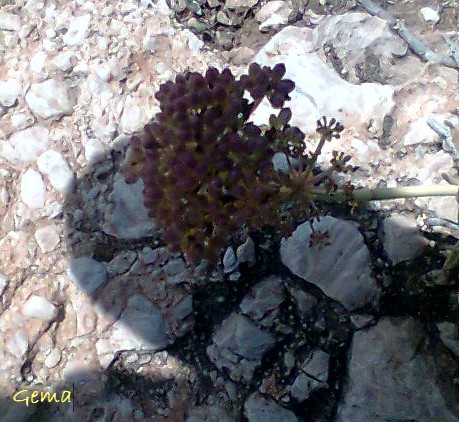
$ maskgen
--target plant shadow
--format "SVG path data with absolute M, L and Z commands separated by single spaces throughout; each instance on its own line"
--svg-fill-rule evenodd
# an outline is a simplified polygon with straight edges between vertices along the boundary
M 259 246 L 267 239 L 259 239 L 256 251 L 260 265 L 255 269 L 244 268 L 240 283 L 231 283 L 219 268 L 209 273 L 203 265 L 191 270 L 181 255 L 168 252 L 159 237 L 159 233 L 143 205 L 142 182 L 127 186 L 120 172 L 128 144 L 129 137 L 119 137 L 108 152 L 93 159 L 76 182 L 74 191 L 66 199 L 64 209 L 66 250 L 69 263 L 67 273 L 69 280 L 68 299 L 64 318 L 55 332 L 70 356 L 74 356 L 75 366 L 67 365 L 63 368 L 64 380 L 54 389 L 56 399 L 26 406 L 27 391 L 21 395 L 22 402 L 0 401 L 0 413 L 4 422 L 37 421 L 185 421 L 190 414 L 189 409 L 206 403 L 208 395 L 228 394 L 223 383 L 217 388 L 208 376 L 215 370 L 207 357 L 206 348 L 211 341 L 212 331 L 222 320 L 238 307 L 239 301 L 253 284 L 269 274 L 287 274 L 278 257 L 276 242 L 267 250 Z M 242 392 L 239 403 L 258 387 L 252 383 L 248 386 L 238 385 Z M 397 314 L 400 310 L 385 304 L 383 296 L 382 308 L 386 314 Z M 30 391 L 47 392 L 44 386 L 31 384 L 23 387 Z M 345 371 L 346 351 L 337 357 L 340 371 Z M 230 416 L 228 420 L 244 420 L 240 409 L 233 409 L 240 416 Z M 349 209 L 343 207 L 333 212 L 349 217 Z M 62 401 L 63 391 L 70 392 L 71 401 Z M 300 405 L 296 414 L 306 414 Z M 95 353 L 85 354 L 91 348 Z

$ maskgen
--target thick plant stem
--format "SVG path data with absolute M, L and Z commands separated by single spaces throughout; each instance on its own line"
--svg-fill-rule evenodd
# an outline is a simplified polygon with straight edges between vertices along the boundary
M 315 196 L 318 201 L 331 202 L 344 202 L 349 200 L 349 199 L 357 201 L 367 202 L 375 200 L 386 200 L 417 197 L 442 196 L 455 196 L 458 192 L 459 186 L 453 185 L 433 185 L 429 186 L 418 186 L 395 188 L 355 189 L 350 195 L 341 190 L 332 193 L 328 193 L 321 191 L 314 192 Z

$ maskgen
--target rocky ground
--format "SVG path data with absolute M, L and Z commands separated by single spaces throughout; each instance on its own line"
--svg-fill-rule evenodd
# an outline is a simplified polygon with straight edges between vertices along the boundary
M 384 187 L 447 183 L 440 174 L 456 176 L 459 141 L 459 65 L 458 6 L 456 1 L 312 1 L 202 0 L 101 2 L 83 1 L 0 0 L 0 412 L 2 421 L 301 421 L 413 421 L 420 422 L 459 421 L 459 345 L 457 277 L 443 272 L 444 251 L 458 236 L 458 204 L 453 197 L 373 202 L 365 208 L 326 207 L 327 217 L 313 223 L 315 230 L 329 233 L 326 241 L 310 246 L 311 225 L 301 223 L 291 237 L 282 240 L 271 229 L 251 233 L 228 247 L 218 268 L 208 275 L 201 266 L 191 271 L 180 255 L 168 253 L 142 203 L 142 181 L 127 186 L 120 172 L 130 135 L 138 130 L 159 111 L 154 95 L 161 83 L 186 70 L 203 71 L 210 65 L 243 74 L 251 61 L 267 65 L 283 62 L 296 86 L 290 102 L 294 121 L 314 144 L 316 119 L 324 114 L 338 119 L 346 126 L 341 138 L 328 143 L 319 162 L 326 163 L 335 149 L 349 153 L 358 169 L 351 177 L 355 186 Z M 12 397 L 22 389 L 21 400 L 35 392 L 55 392 L 60 403 L 15 402 Z M 253 119 L 263 124 L 271 110 L 262 103 Z

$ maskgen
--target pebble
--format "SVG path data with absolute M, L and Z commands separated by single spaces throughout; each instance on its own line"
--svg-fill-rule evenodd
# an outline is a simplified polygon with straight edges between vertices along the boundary
M 440 322 L 436 324 L 439 330 L 439 334 L 441 339 L 446 346 L 459 358 L 459 326 L 453 322 L 443 321 L 445 322 Z
M 57 67 L 60 71 L 66 72 L 70 71 L 77 62 L 77 60 L 76 56 L 74 52 L 67 51 L 57 54 L 52 61 L 52 64 Z
M 94 71 L 101 80 L 106 82 L 110 80 L 111 76 L 111 66 L 107 63 L 103 63 L 94 67 Z
M 35 54 L 32 57 L 30 61 L 30 68 L 34 73 L 39 74 L 42 72 L 44 67 L 47 60 L 47 55 L 42 51 L 40 51 Z
M 234 421 L 234 417 L 229 416 L 227 412 L 220 407 L 216 406 L 206 406 L 203 405 L 192 408 L 189 412 L 186 422 L 201 422 L 205 421 L 208 422 L 213 421 L 226 422 L 230 422 Z
M 14 106 L 22 92 L 22 87 L 20 81 L 17 79 L 9 79 L 5 81 L 0 81 L 0 104 L 6 107 L 10 107 Z
M 186 270 L 186 265 L 182 258 L 178 258 L 168 262 L 163 268 L 163 270 L 167 276 L 173 276 L 181 273 Z
M 440 19 L 438 12 L 428 7 L 424 7 L 422 8 L 421 8 L 420 12 L 423 18 L 426 22 L 430 22 L 434 24 L 436 24 Z
M 139 357 L 137 353 L 133 352 L 132 352 L 128 354 L 125 359 L 125 362 L 129 364 L 129 363 L 133 363 L 137 361 Z
M 225 320 L 213 339 L 218 348 L 227 350 L 241 357 L 252 360 L 256 360 L 261 359 L 265 352 L 269 350 L 276 342 L 274 338 L 269 332 L 261 330 L 253 323 L 247 317 L 233 313 L 232 315 Z
M 110 142 L 112 140 L 117 129 L 117 126 L 114 121 L 107 121 L 104 117 L 93 119 L 91 127 L 93 131 L 96 138 L 90 141 L 94 142 L 91 146 L 92 150 L 97 149 L 100 155 L 105 152 L 104 144 L 100 141 Z M 106 91 L 107 97 L 107 102 L 111 102 L 108 96 L 112 95 Z M 94 141 L 99 141 L 100 145 L 95 143 Z M 84 148 L 87 148 L 86 144 Z M 94 154 L 98 154 L 95 151 Z
M 265 398 L 265 397 L 258 393 L 253 393 L 244 404 L 245 414 L 249 422 L 272 422 L 276 421 L 289 422 L 298 422 L 298 419 L 293 412 L 290 411 L 277 404 L 274 400 Z
M 389 259 L 393 265 L 422 256 L 426 249 L 429 241 L 421 234 L 414 217 L 402 215 L 395 215 L 384 219 L 383 224 L 383 233 L 384 231 L 383 246 L 385 251 Z
M 2 295 L 6 288 L 8 283 L 8 279 L 4 274 L 0 273 L 0 299 Z
M 173 314 L 176 319 L 183 320 L 190 315 L 193 311 L 193 297 L 192 295 L 188 295 L 174 307 Z
M 22 312 L 26 317 L 38 319 L 42 321 L 50 321 L 54 319 L 57 314 L 57 308 L 44 297 L 37 295 L 31 295 L 23 305 Z
M 71 260 L 67 272 L 68 277 L 82 290 L 90 294 L 93 294 L 106 284 L 108 278 L 106 267 L 103 263 L 96 261 L 88 257 L 81 257 Z
M 50 369 L 55 367 L 59 362 L 61 359 L 61 353 L 58 348 L 53 348 L 49 353 L 45 359 L 44 363 L 46 367 Z
M 246 241 L 238 247 L 236 251 L 237 261 L 240 263 L 248 263 L 249 267 L 250 267 L 256 264 L 255 244 L 252 238 L 248 237 Z
M 254 6 L 258 3 L 258 0 L 226 0 L 225 4 L 225 8 L 231 9 L 244 8 L 250 8 Z
M 85 159 L 89 162 L 95 163 L 103 158 L 105 152 L 104 145 L 99 139 L 95 138 L 87 139 L 83 141 L 84 148 Z
M 44 227 L 37 229 L 35 233 L 35 239 L 42 252 L 45 253 L 53 251 L 58 245 L 60 240 L 59 231 L 55 225 L 49 225 Z
M 65 45 L 72 46 L 81 45 L 86 37 L 90 22 L 91 18 L 91 14 L 86 14 L 75 18 L 70 24 L 67 31 L 63 37 L 63 41 Z
M 12 115 L 11 120 L 12 124 L 15 128 L 17 130 L 21 130 L 26 129 L 26 128 L 31 126 L 34 122 L 34 117 L 31 115 L 25 112 L 20 112 Z
M 149 217 L 143 202 L 143 184 L 142 179 L 131 185 L 126 184 L 124 178 L 118 174 L 115 178 L 113 194 L 114 207 L 107 219 L 107 223 L 102 229 L 107 233 L 122 239 L 136 239 L 153 234 L 155 227 L 153 220 Z
M 240 306 L 241 311 L 252 319 L 258 321 L 269 315 L 269 319 L 274 318 L 277 314 L 278 308 L 284 299 L 282 280 L 280 276 L 272 275 L 256 284 L 244 298 L 241 303 Z
M 32 84 L 25 97 L 27 104 L 35 116 L 42 118 L 53 118 L 57 119 L 67 114 L 71 114 L 73 110 L 73 101 L 70 97 L 66 84 L 62 81 L 54 79 L 49 79 L 43 82 Z
M 316 285 L 328 296 L 338 301 L 350 311 L 366 305 L 374 305 L 379 301 L 380 291 L 375 280 L 372 275 L 370 254 L 362 236 L 353 222 L 339 219 L 328 216 L 313 221 L 314 230 L 318 235 L 328 233 L 322 238 L 317 240 L 316 245 L 309 247 L 312 232 L 311 225 L 307 222 L 298 226 L 290 238 L 282 239 L 280 252 L 282 263 L 288 267 L 294 274 Z
M 309 398 L 310 394 L 327 386 L 326 382 L 328 378 L 328 371 L 330 356 L 321 350 L 315 350 L 313 354 L 301 367 L 302 370 L 300 374 L 295 380 L 291 388 L 291 393 L 293 397 L 299 401 L 303 401 Z
M 39 154 L 45 151 L 49 141 L 49 133 L 48 129 L 40 125 L 36 125 L 24 130 L 12 134 L 9 140 L 3 144 L 3 148 L 0 155 L 7 159 L 12 165 L 20 165 L 27 164 L 35 160 Z
M 48 150 L 37 159 L 37 164 L 40 171 L 48 176 L 51 184 L 55 189 L 64 194 L 68 194 L 72 191 L 74 184 L 74 175 L 65 157 L 60 152 L 53 150 Z
M 118 275 L 127 272 L 137 258 L 137 255 L 135 251 L 125 251 L 116 255 L 109 263 L 107 267 L 108 272 L 110 276 Z
M 21 28 L 20 18 L 19 16 L 11 13 L 0 11 L 0 29 L 11 31 L 17 31 Z
M 132 133 L 140 129 L 142 123 L 145 119 L 145 115 L 143 111 L 137 102 L 132 96 L 128 95 L 125 100 L 124 107 L 120 122 L 122 130 L 126 133 Z
M 150 350 L 158 350 L 164 348 L 168 343 L 166 335 L 168 327 L 160 310 L 154 305 L 144 296 L 139 294 L 135 294 L 129 298 L 127 307 L 121 315 L 118 321 L 114 324 L 109 338 L 110 350 L 132 349 L 139 350 L 147 349 Z M 99 347 L 98 353 L 103 350 Z
M 311 293 L 300 289 L 292 288 L 290 293 L 294 300 L 299 312 L 300 316 L 304 319 L 310 318 L 313 315 L 318 304 L 318 299 Z
M 292 11 L 291 7 L 289 7 L 287 2 L 280 0 L 275 0 L 267 3 L 256 13 L 255 18 L 260 24 L 259 29 L 260 31 L 288 23 L 288 17 Z
M 232 247 L 228 247 L 225 252 L 224 256 L 223 257 L 223 263 L 224 273 L 226 274 L 234 272 L 238 268 L 238 264 L 237 260 L 236 255 L 233 248 Z
M 28 169 L 22 177 L 21 182 L 21 201 L 25 204 L 30 208 L 34 209 L 43 208 L 45 201 L 45 196 L 46 188 L 41 175 L 37 171 L 32 169 Z
M 13 332 L 11 336 L 6 343 L 6 347 L 9 352 L 14 356 L 19 359 L 21 359 L 27 351 L 29 345 L 27 336 L 26 332 L 22 329 L 18 329 Z

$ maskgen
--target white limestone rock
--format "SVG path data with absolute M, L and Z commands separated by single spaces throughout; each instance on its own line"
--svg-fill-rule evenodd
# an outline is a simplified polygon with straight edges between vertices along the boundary
M 12 115 L 11 120 L 12 124 L 16 130 L 22 130 L 27 128 L 31 126 L 34 122 L 34 117 L 29 113 L 24 112 L 20 112 Z
M 424 7 L 420 9 L 420 12 L 424 20 L 431 23 L 436 24 L 440 19 L 439 13 L 433 9 L 429 7 Z
M 253 393 L 244 404 L 244 413 L 249 422 L 298 422 L 298 419 L 292 411 L 288 410 L 277 404 L 274 400 L 266 398 L 258 393 Z
M 24 304 L 22 310 L 23 315 L 30 318 L 35 318 L 40 320 L 46 322 L 50 321 L 55 318 L 57 314 L 57 310 L 56 306 L 49 302 L 45 297 L 38 295 L 32 294 L 27 300 Z
M 43 70 L 45 66 L 45 64 L 48 58 L 45 52 L 43 51 L 39 51 L 33 55 L 30 60 L 30 68 L 33 73 L 44 76 Z
M 50 369 L 53 368 L 60 362 L 61 358 L 61 353 L 59 349 L 57 348 L 53 348 L 46 357 L 44 363 L 46 367 Z
M 121 239 L 137 239 L 141 237 L 150 236 L 155 232 L 155 225 L 152 219 L 148 215 L 147 211 L 144 205 L 143 188 L 143 181 L 139 180 L 135 183 L 130 185 L 126 184 L 124 179 L 119 173 L 115 177 L 113 195 L 113 209 L 107 210 L 106 221 L 103 227 L 104 231 Z
M 452 322 L 447 321 L 443 321 L 436 324 L 439 330 L 439 334 L 441 339 L 446 346 L 459 358 L 459 325 Z
M 64 194 L 67 194 L 72 191 L 74 184 L 75 178 L 72 170 L 71 170 L 66 158 L 60 152 L 53 150 L 48 150 L 37 159 L 37 164 L 40 171 L 48 176 L 51 184 L 55 189 Z
M 108 279 L 107 274 L 106 266 L 101 262 L 96 261 L 88 257 L 80 257 L 71 260 L 67 271 L 68 277 L 83 291 L 91 295 L 95 294 L 98 290 L 104 286 Z
M 45 202 L 45 196 L 46 188 L 40 173 L 32 169 L 28 169 L 22 177 L 21 180 L 21 198 L 22 202 L 32 209 L 37 209 L 43 207 Z
M 128 349 L 143 350 L 158 350 L 164 348 L 168 343 L 168 336 L 170 329 L 162 314 L 159 309 L 144 296 L 139 294 L 136 294 L 128 299 L 128 305 L 110 331 L 96 343 L 98 355 L 103 355 L 109 352 Z
M 38 229 L 35 232 L 35 239 L 41 251 L 45 253 L 53 251 L 57 246 L 59 244 L 60 238 L 58 229 L 56 225 L 52 224 Z
M 285 299 L 284 289 L 281 277 L 276 275 L 272 275 L 261 281 L 252 287 L 252 288 L 244 298 L 240 304 L 240 308 L 243 313 L 248 316 L 254 321 L 260 322 L 265 326 L 269 326 L 278 314 L 280 305 Z
M 20 359 L 24 356 L 28 349 L 29 345 L 28 339 L 25 330 L 20 328 L 20 329 L 15 330 L 6 342 L 6 350 L 18 359 Z
M 428 239 L 421 234 L 414 217 L 402 215 L 395 215 L 384 219 L 383 226 L 384 237 L 383 242 L 384 249 L 389 259 L 393 265 L 409 260 L 414 259 L 423 255 L 429 243 Z
M 14 166 L 19 168 L 34 161 L 38 156 L 40 154 L 46 150 L 49 142 L 49 132 L 47 128 L 41 125 L 36 125 L 24 130 L 13 133 L 7 142 L 3 143 L 3 147 L 0 154 Z
M 0 11 L 0 29 L 10 31 L 17 31 L 21 28 L 20 16 L 13 14 L 8 12 Z
M 91 19 L 91 14 L 86 14 L 77 17 L 72 20 L 69 26 L 67 31 L 63 37 L 63 42 L 68 46 L 74 46 L 81 45 L 86 37 L 90 23 Z
M 194 52 L 199 52 L 204 46 L 205 45 L 203 41 L 197 37 L 194 33 L 187 29 L 183 29 L 183 34 L 188 37 L 188 45 L 190 49 Z
M 420 118 L 420 119 L 413 121 L 409 126 L 407 131 L 403 137 L 403 145 L 408 146 L 422 143 L 425 144 L 434 144 L 439 142 L 439 137 L 437 133 L 433 131 L 431 127 L 427 123 L 427 118 Z
M 103 143 L 97 138 L 90 138 L 83 141 L 85 157 L 89 163 L 95 163 L 103 158 L 106 151 Z
M 237 248 L 236 253 L 237 258 L 237 262 L 241 264 L 246 262 L 250 268 L 251 267 L 256 264 L 256 259 L 255 244 L 252 238 L 248 237 L 246 241 Z
M 0 273 L 0 300 L 6 288 L 8 283 L 8 279 L 4 274 Z
M 395 58 L 405 56 L 407 52 L 407 45 L 400 38 L 393 34 L 387 21 L 374 16 L 370 16 L 366 13 L 357 12 L 340 15 L 328 16 L 313 30 L 316 47 L 321 48 L 333 48 L 332 54 L 335 58 L 333 63 L 341 73 L 350 83 L 369 82 L 379 82 L 383 83 L 392 76 Z
M 226 274 L 232 273 L 238 269 L 238 263 L 236 255 L 233 248 L 232 247 L 228 247 L 225 251 L 222 262 L 225 275 Z
M 0 104 L 6 107 L 12 107 L 16 102 L 18 98 L 22 93 L 22 87 L 21 82 L 17 79 L 12 78 L 4 81 L 0 81 Z
M 76 336 L 82 336 L 88 334 L 94 331 L 97 325 L 98 319 L 98 315 L 95 308 L 91 302 L 91 298 L 89 298 L 85 295 L 72 295 L 71 303 L 71 307 L 72 307 L 76 316 Z
M 447 353 L 429 346 L 432 342 L 428 336 L 428 329 L 418 320 L 402 317 L 396 318 L 386 317 L 380 319 L 376 325 L 354 333 L 349 356 L 347 383 L 337 410 L 335 422 L 347 422 L 392 421 L 459 422 L 457 410 L 457 392 L 454 387 L 454 372 L 457 366 Z M 442 364 L 442 362 L 451 362 L 451 364 Z
M 55 66 L 60 70 L 66 72 L 70 71 L 77 63 L 77 58 L 74 52 L 69 51 L 65 51 L 60 53 L 56 55 L 52 61 L 52 64 Z
M 229 9 L 248 8 L 255 6 L 258 2 L 260 0 L 226 0 L 225 3 L 225 7 Z
M 128 95 L 125 100 L 123 111 L 120 122 L 122 130 L 126 133 L 132 133 L 138 131 L 142 124 L 146 119 L 145 114 L 143 110 L 139 105 L 138 101 L 131 97 L 133 96 Z
M 32 84 L 25 97 L 27 104 L 35 116 L 46 119 L 51 118 L 57 119 L 65 115 L 73 113 L 74 99 L 72 98 L 66 85 L 63 81 L 55 79 L 49 79 L 43 82 Z
M 301 372 L 295 380 L 290 389 L 291 394 L 296 400 L 301 401 L 307 400 L 309 398 L 310 394 L 320 389 L 327 387 L 328 372 L 330 355 L 321 350 L 315 350 L 311 356 L 301 365 Z
M 376 305 L 379 300 L 380 291 L 375 280 L 372 275 L 370 254 L 362 236 L 353 222 L 342 220 L 330 216 L 326 216 L 312 222 L 317 236 L 323 235 L 323 240 L 309 247 L 312 231 L 309 222 L 301 224 L 290 237 L 282 239 L 280 251 L 282 263 L 288 267 L 294 274 L 319 287 L 328 296 L 338 301 L 349 310 L 354 310 L 367 305 Z
M 102 116 L 104 117 L 92 119 L 91 126 L 97 141 L 101 141 L 108 142 L 112 140 L 117 129 L 116 123 L 112 120 L 107 120 L 106 116 Z M 106 90 L 107 94 L 107 99 L 110 94 Z M 85 149 L 87 148 L 85 144 Z
M 219 349 L 227 349 L 238 356 L 243 357 L 249 360 L 259 360 L 276 342 L 273 336 L 267 331 L 261 330 L 251 321 L 247 317 L 233 313 L 225 320 L 220 328 L 213 338 L 213 341 Z
M 285 63 L 286 69 L 285 78 L 293 80 L 296 85 L 295 89 L 290 95 L 292 100 L 287 103 L 293 114 L 290 124 L 298 127 L 307 135 L 315 136 L 316 121 L 323 115 L 334 117 L 346 127 L 354 127 L 365 130 L 372 119 L 377 127 L 382 128 L 384 117 L 394 108 L 394 90 L 391 86 L 374 83 L 363 83 L 359 85 L 355 85 L 344 80 L 331 68 L 317 52 L 317 47 L 314 42 L 312 29 L 288 26 L 273 37 L 259 52 L 252 61 L 272 67 L 279 62 Z M 265 99 L 256 110 L 251 118 L 255 124 L 266 124 L 273 110 Z
M 292 6 L 290 1 L 276 0 L 264 4 L 256 14 L 255 19 L 260 23 L 259 28 L 260 31 L 267 30 L 271 28 L 280 26 L 288 23 L 288 18 L 292 11 Z
M 201 406 L 195 407 L 188 412 L 187 418 L 185 422 L 231 422 L 235 421 L 234 416 L 230 416 L 227 411 L 217 406 L 205 406 Z

